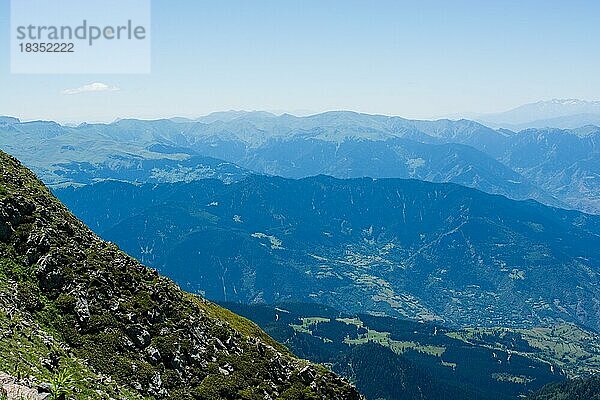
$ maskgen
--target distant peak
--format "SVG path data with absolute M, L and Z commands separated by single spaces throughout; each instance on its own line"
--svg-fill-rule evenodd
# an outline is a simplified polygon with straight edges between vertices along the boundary
M 564 99 L 555 98 L 550 100 L 541 100 L 534 104 L 545 104 L 562 105 L 566 106 L 575 105 L 596 105 L 600 104 L 600 101 L 591 101 L 578 99 L 574 98 Z
M 0 116 L 0 124 L 14 124 L 22 122 L 18 118 L 9 116 L 8 116 Z
M 587 102 L 582 100 L 576 99 L 553 99 L 552 102 L 560 104 L 580 104 L 585 103 Z

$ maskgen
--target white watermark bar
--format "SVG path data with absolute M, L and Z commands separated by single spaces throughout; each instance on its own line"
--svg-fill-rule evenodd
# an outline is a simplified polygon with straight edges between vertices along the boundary
M 151 0 L 11 0 L 11 72 L 17 74 L 55 74 L 100 73 L 139 74 L 150 73 L 151 65 Z

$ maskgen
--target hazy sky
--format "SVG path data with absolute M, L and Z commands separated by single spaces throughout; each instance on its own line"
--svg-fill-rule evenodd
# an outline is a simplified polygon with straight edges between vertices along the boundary
M 578 98 L 592 100 L 600 98 L 600 1 L 509 0 L 444 1 L 260 0 L 220 1 L 182 0 L 155 0 L 152 4 L 152 73 L 145 75 L 11 75 L 8 58 L 10 1 L 0 0 L 0 115 L 12 115 L 27 119 L 43 118 L 62 121 L 109 120 L 119 117 L 155 118 L 173 116 L 199 116 L 213 111 L 235 109 L 319 112 L 325 110 L 342 109 L 423 118 L 462 112 L 484 112 L 501 111 L 528 102 L 554 98 Z M 103 83 L 110 90 L 63 94 L 93 83 Z

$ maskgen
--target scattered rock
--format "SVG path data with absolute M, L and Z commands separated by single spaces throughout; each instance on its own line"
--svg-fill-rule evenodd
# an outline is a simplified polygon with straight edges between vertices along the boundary
M 31 383 L 27 384 L 19 381 L 16 377 L 0 372 L 0 394 L 6 396 L 6 400 L 47 400 L 49 393 L 44 392 L 40 393 L 39 389 L 35 387 L 32 387 Z
M 87 298 L 82 295 L 78 295 L 75 299 L 75 311 L 77 318 L 80 323 L 87 323 L 91 315 L 90 316 L 89 306 Z
M 159 351 L 159 350 L 152 346 L 149 346 L 146 350 L 150 362 L 155 365 L 159 363 L 161 359 L 161 355 Z
M 141 325 L 133 325 L 127 328 L 127 334 L 138 348 L 145 349 L 150 343 L 151 337 L 148 331 L 144 329 Z

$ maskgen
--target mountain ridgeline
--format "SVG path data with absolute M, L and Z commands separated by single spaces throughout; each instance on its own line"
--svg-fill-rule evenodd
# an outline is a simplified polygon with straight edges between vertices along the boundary
M 86 184 L 99 179 L 116 179 L 134 182 L 169 182 L 212 177 L 234 182 L 241 173 L 230 163 L 257 173 L 296 178 L 325 174 L 340 178 L 372 177 L 377 178 L 412 178 L 436 182 L 451 182 L 516 199 L 534 199 L 549 205 L 600 213 L 600 178 L 597 173 L 600 167 L 599 128 L 595 126 L 573 129 L 530 129 L 519 132 L 502 129 L 495 130 L 473 121 L 463 120 L 414 121 L 403 118 L 338 111 L 299 118 L 286 114 L 279 116 L 263 112 L 244 112 L 219 113 L 197 120 L 178 119 L 149 121 L 123 120 L 108 124 L 83 124 L 77 127 L 67 127 L 51 122 L 22 122 L 12 119 L 0 120 L 0 145 L 35 171 L 48 185 Z M 214 158 L 226 161 L 214 163 Z
M 599 330 L 599 281 L 600 217 L 548 207 L 533 201 L 516 201 L 451 184 L 436 184 L 413 180 L 385 179 L 357 179 L 341 180 L 324 176 L 295 180 L 264 176 L 250 176 L 240 182 L 227 185 L 215 179 L 182 184 L 136 185 L 117 182 L 105 182 L 80 188 L 61 189 L 55 192 L 72 211 L 103 237 L 118 244 L 135 257 L 171 277 L 188 290 L 201 293 L 214 300 L 247 302 L 308 301 L 326 304 L 348 313 L 371 313 L 424 320 L 442 320 L 451 325 L 530 327 L 568 321 Z
M 114 245 L 101 240 L 79 221 L 54 197 L 34 175 L 13 158 L 0 151 L 0 370 L 26 380 L 33 388 L 56 377 L 66 392 L 78 399 L 266 399 L 360 399 L 355 389 L 324 368 L 297 359 L 251 322 L 197 296 L 183 292 L 172 282 L 123 253 Z

